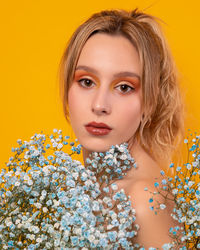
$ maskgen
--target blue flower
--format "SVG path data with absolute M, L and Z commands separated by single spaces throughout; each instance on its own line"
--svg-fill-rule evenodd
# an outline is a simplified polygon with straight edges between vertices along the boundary
M 153 202 L 153 198 L 150 198 L 149 201 L 151 204 Z
M 162 169 L 160 172 L 160 173 L 162 176 L 166 174 L 165 173 Z
M 117 237 L 117 232 L 115 231 L 110 231 L 112 232 L 108 232 L 108 237 L 111 242 L 115 242 Z
M 78 237 L 76 236 L 71 236 L 70 238 L 73 246 L 77 246 L 78 244 Z
M 72 180 L 67 180 L 66 183 L 67 186 L 71 187 L 75 187 L 75 182 Z
M 108 245 L 108 240 L 105 238 L 101 238 L 99 243 L 101 247 L 107 247 Z
M 158 187 L 159 185 L 158 181 L 157 183 L 156 181 L 154 184 L 155 187 Z
M 136 235 L 139 227 L 135 224 L 137 212 L 131 206 L 130 198 L 121 190 L 117 192 L 117 186 L 113 180 L 121 179 L 131 167 L 137 167 L 127 148 L 128 144 L 112 145 L 106 153 L 94 152 L 87 160 L 87 169 L 78 161 L 72 159 L 70 155 L 61 150 L 65 146 L 71 150 L 71 155 L 80 153 L 81 145 L 76 146 L 74 142 L 69 143 L 63 140 L 62 131 L 55 128 L 54 132 L 58 135 L 53 134 L 47 138 L 41 134 L 35 134 L 30 142 L 24 142 L 23 146 L 14 150 L 21 153 L 13 157 L 7 165 L 11 171 L 3 170 L 0 174 L 0 204 L 5 205 L 0 207 L 4 221 L 0 227 L 0 238 L 3 234 L 7 248 L 9 241 L 10 248 L 23 247 L 20 234 L 29 241 L 26 246 L 27 249 L 50 249 L 54 246 L 60 249 L 78 248 L 98 249 L 111 247 L 116 250 L 120 247 L 127 249 L 134 249 L 135 245 L 128 241 Z M 156 192 L 150 192 L 152 196 L 148 201 L 152 204 L 156 199 L 155 195 L 161 192 L 166 200 L 168 192 L 176 195 L 170 196 L 176 203 L 171 216 L 181 223 L 187 223 L 192 227 L 182 235 L 187 243 L 187 237 L 194 239 L 199 237 L 198 225 L 198 202 L 200 194 L 199 184 L 194 181 L 200 174 L 199 166 L 200 152 L 199 147 L 193 146 L 198 144 L 200 137 L 188 145 L 192 151 L 192 161 L 177 167 L 176 176 L 172 178 L 165 177 L 160 188 L 158 182 L 153 183 L 155 187 L 160 189 Z M 156 213 L 165 208 L 165 204 L 155 202 L 155 206 L 149 208 Z M 177 237 L 180 227 L 175 227 L 170 229 L 172 236 Z M 163 249 L 170 249 L 170 244 L 164 244 Z M 48 149 L 54 151 L 53 155 L 49 155 Z M 161 169 L 160 173 L 163 177 L 165 173 Z M 23 208 L 23 212 L 19 212 L 18 208 Z M 186 169 L 188 175 L 183 175 Z M 18 163 L 19 155 L 22 157 Z M 117 210 L 112 210 L 114 205 Z M 171 162 L 170 167 L 175 166 Z M 104 227 L 106 224 L 107 231 Z M 66 136 L 66 140 L 70 138 Z
M 14 241 L 9 241 L 8 243 L 8 247 L 14 247 Z

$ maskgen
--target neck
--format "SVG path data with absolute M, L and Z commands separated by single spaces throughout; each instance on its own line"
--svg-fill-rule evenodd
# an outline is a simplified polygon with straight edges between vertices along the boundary
M 135 154 L 137 157 L 138 155 L 138 153 L 139 155 L 142 149 L 138 141 L 136 140 L 135 140 L 131 142 L 129 140 L 128 142 L 129 146 L 128 147 L 130 154 L 134 159 Z M 82 148 L 82 153 L 84 164 L 85 166 L 86 164 L 86 159 L 90 157 L 88 156 L 94 151 L 90 151 L 83 147 Z
M 84 165 L 86 165 L 86 160 L 89 156 L 90 153 L 92 153 L 92 150 L 91 152 L 89 151 L 83 147 L 82 149 L 83 155 Z

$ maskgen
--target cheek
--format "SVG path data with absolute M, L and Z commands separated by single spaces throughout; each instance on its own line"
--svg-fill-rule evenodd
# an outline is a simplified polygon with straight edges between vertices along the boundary
M 69 113 L 71 113 L 71 115 L 75 114 L 75 112 L 79 111 L 79 110 L 81 106 L 80 103 L 81 105 L 81 99 L 79 97 L 78 92 L 77 92 L 75 87 L 72 86 L 69 91 L 68 94 L 68 99 Z
M 80 90 L 80 89 L 75 86 L 73 84 L 68 93 L 68 100 L 69 116 L 71 120 L 71 123 L 82 120 L 85 117 L 88 110 L 88 98 L 85 98 L 83 94 Z
M 135 130 L 139 126 L 141 118 L 141 103 L 140 99 L 136 99 L 134 102 L 130 102 L 129 105 L 126 105 L 123 110 L 123 117 L 126 124 L 125 126 L 129 128 L 127 129 L 131 129 Z M 133 124 L 132 125 L 132 126 L 129 125 Z
M 72 109 L 74 105 L 78 105 L 76 103 L 75 92 L 73 87 L 72 86 L 69 90 L 68 95 L 68 104 L 70 109 Z
M 74 87 L 71 87 L 68 93 L 68 103 L 69 117 L 72 124 L 74 119 L 74 118 L 76 115 L 76 114 L 78 107 L 77 99 L 75 98 L 76 96 L 75 97 L 75 92 L 73 88 Z

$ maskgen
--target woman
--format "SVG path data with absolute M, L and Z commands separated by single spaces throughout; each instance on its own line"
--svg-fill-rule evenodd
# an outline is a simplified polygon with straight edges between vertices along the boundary
M 128 142 L 130 153 L 137 163 L 138 169 L 131 169 L 123 179 L 117 182 L 119 188 L 123 188 L 130 197 L 132 204 L 136 211 L 136 221 L 140 227 L 138 234 L 133 240 L 146 248 L 151 246 L 159 248 L 164 244 L 172 241 L 168 233 L 170 227 L 175 226 L 175 222 L 170 215 L 173 204 L 169 204 L 166 209 L 155 215 L 149 208 L 150 194 L 144 190 L 145 186 L 152 192 L 156 190 L 154 186 L 155 178 L 160 178 L 161 167 L 168 165 L 175 143 L 181 137 L 183 130 L 183 117 L 180 93 L 177 81 L 177 76 L 173 60 L 166 42 L 155 17 L 141 12 L 136 9 L 130 12 L 123 10 L 106 10 L 94 14 L 75 31 L 69 42 L 61 62 L 61 92 L 65 117 L 71 124 L 76 136 L 83 147 L 83 156 L 84 162 L 91 152 L 105 152 L 113 145 Z M 160 196 L 157 201 L 162 202 L 164 198 Z

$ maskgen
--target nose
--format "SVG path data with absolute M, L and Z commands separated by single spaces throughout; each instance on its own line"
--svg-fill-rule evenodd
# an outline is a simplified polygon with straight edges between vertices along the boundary
M 100 115 L 109 114 L 111 113 L 111 107 L 109 94 L 107 90 L 100 89 L 99 88 L 93 97 L 92 106 L 92 112 L 96 114 L 96 115 Z

